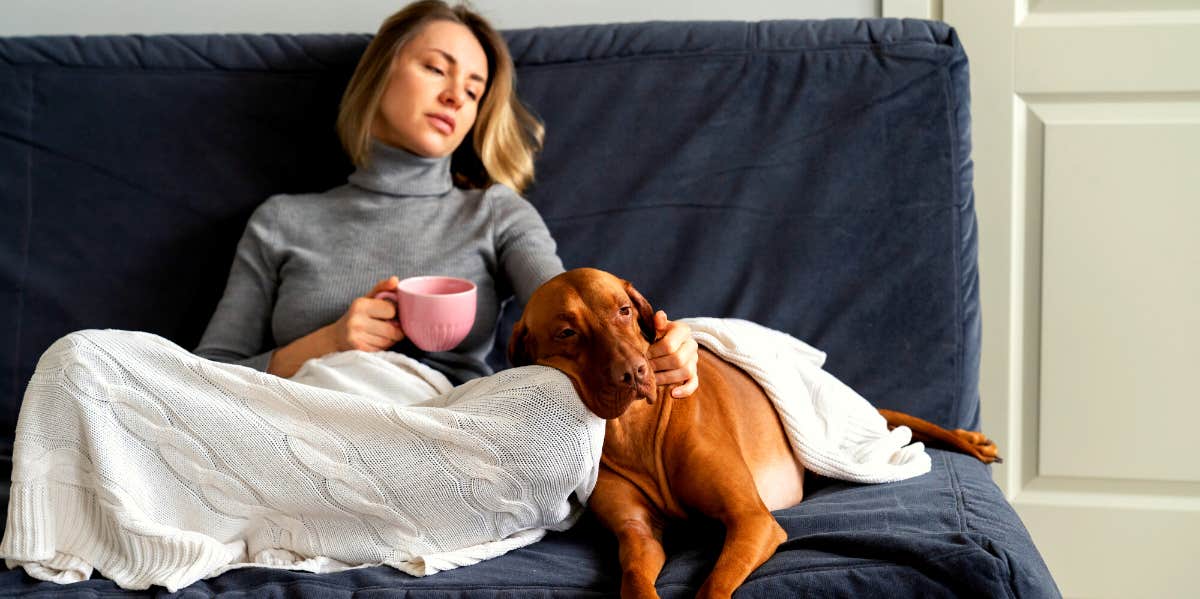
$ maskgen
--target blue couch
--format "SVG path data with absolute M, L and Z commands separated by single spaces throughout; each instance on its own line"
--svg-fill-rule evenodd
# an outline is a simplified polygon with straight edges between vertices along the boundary
M 670 316 L 739 316 L 784 330 L 828 352 L 827 368 L 878 406 L 912 413 L 948 427 L 979 428 L 980 327 L 967 58 L 952 28 L 938 22 L 883 20 L 657 23 L 549 28 L 505 32 L 518 66 L 519 92 L 548 127 L 536 187 L 527 195 L 546 218 L 567 267 L 594 265 L 629 279 Z M 341 184 L 351 170 L 332 129 L 340 94 L 369 37 L 365 35 L 226 35 L 0 38 L 0 453 L 8 466 L 22 393 L 39 356 L 55 339 L 80 328 L 148 330 L 193 348 L 220 296 L 238 237 L 252 209 L 271 194 L 320 191 Z M 1022 523 L 979 461 L 932 449 L 933 472 L 905 482 L 870 486 L 812 477 L 804 503 L 775 513 L 790 537 L 744 584 L 738 597 L 1045 597 L 1060 593 Z M 590 517 L 571 530 L 493 560 L 420 579 L 381 566 L 325 576 L 257 568 L 233 571 L 182 590 L 180 596 L 321 596 L 499 597 L 610 596 L 620 587 L 615 540 Z M 664 597 L 690 597 L 703 581 L 720 547 L 720 527 L 699 523 L 667 532 L 669 559 L 657 586 Z M 20 570 L 0 572 L 0 594 L 8 596 L 109 595 L 120 589 L 101 577 L 64 587 L 33 580 Z M 501 368 L 507 333 L 520 306 L 506 309 L 492 362 Z

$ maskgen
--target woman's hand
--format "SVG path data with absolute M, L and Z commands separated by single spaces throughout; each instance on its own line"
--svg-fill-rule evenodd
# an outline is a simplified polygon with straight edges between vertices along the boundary
M 374 295 L 383 291 L 395 291 L 399 284 L 399 279 L 393 276 L 379 282 L 371 292 L 352 301 L 345 314 L 335 322 L 328 326 L 327 330 L 336 351 L 360 350 L 370 352 L 385 350 L 405 338 L 404 332 L 396 319 L 396 304 L 385 299 L 375 299 Z
M 669 321 L 665 312 L 660 310 L 654 314 L 654 323 L 658 340 L 650 347 L 649 353 L 657 385 L 678 384 L 672 391 L 672 396 L 676 398 L 688 397 L 698 388 L 699 382 L 697 371 L 698 355 L 698 345 L 692 337 L 691 327 L 685 323 Z

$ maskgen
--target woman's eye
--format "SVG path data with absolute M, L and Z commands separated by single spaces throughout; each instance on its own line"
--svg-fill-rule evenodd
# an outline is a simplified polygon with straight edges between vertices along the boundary
M 631 313 L 631 307 L 629 306 L 625 306 L 619 309 L 619 314 L 622 316 L 629 316 Z
M 434 66 L 430 65 L 426 65 L 426 69 L 439 75 L 444 75 L 443 71 Z
M 569 329 L 564 329 L 557 334 L 558 339 L 566 339 L 572 337 L 576 335 L 576 331 Z
M 472 91 L 468 91 L 467 93 L 469 97 L 473 100 L 477 101 L 478 99 L 477 95 L 476 93 Z

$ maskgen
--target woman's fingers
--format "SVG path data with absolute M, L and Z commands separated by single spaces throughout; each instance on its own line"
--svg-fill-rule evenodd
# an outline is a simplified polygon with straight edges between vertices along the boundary
M 360 348 L 364 351 L 380 351 L 391 347 L 394 343 L 390 337 L 377 335 L 373 333 L 364 331 L 359 333 Z
M 351 305 L 350 310 L 352 316 L 357 315 L 377 320 L 385 320 L 395 318 L 397 308 L 395 303 L 386 299 L 378 299 L 366 297 L 354 300 Z
M 690 396 L 698 389 L 699 383 L 699 377 L 694 374 L 688 379 L 688 381 L 672 390 L 672 396 L 678 398 L 682 398 Z
M 364 310 L 357 319 L 352 320 L 351 325 L 352 329 L 369 333 L 390 340 L 388 346 L 404 338 L 404 333 L 397 319 L 396 306 L 391 301 L 385 300 L 365 299 L 355 300 L 363 302 Z
M 397 276 L 392 276 L 388 278 L 380 281 L 375 286 L 371 292 L 367 294 L 367 297 L 372 297 L 377 293 L 384 291 L 388 291 L 397 289 L 399 284 L 399 280 Z
M 341 350 L 354 349 L 365 351 L 377 351 L 387 349 L 405 337 L 404 332 L 395 317 L 396 308 L 392 301 L 367 297 L 361 297 L 352 301 L 346 313 L 334 326 L 335 343 Z
M 692 394 L 698 387 L 699 382 L 697 374 L 698 352 L 698 345 L 692 337 L 690 327 L 684 323 L 670 322 L 664 311 L 658 311 L 654 318 L 655 327 L 661 338 L 651 346 L 649 353 L 651 365 L 655 372 L 655 382 L 660 385 L 679 384 L 672 392 L 673 397 L 686 397 Z
M 401 328 L 392 321 L 373 319 L 369 319 L 352 325 L 349 335 L 355 348 L 365 351 L 377 351 L 387 349 L 404 338 Z

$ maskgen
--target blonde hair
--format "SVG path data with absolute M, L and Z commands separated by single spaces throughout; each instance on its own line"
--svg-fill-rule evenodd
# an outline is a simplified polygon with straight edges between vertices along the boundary
M 500 182 L 523 193 L 534 181 L 534 155 L 542 149 L 544 126 L 520 101 L 515 92 L 515 69 L 506 44 L 498 32 L 481 16 L 462 4 L 451 7 L 441 0 L 423 0 L 411 4 L 386 19 L 364 52 L 342 98 L 337 121 L 338 133 L 344 148 L 355 165 L 364 166 L 370 159 L 371 128 L 387 84 L 393 57 L 430 22 L 441 20 L 463 24 L 474 34 L 487 56 L 489 75 L 473 127 L 453 154 L 451 168 L 456 186 L 479 189 Z

